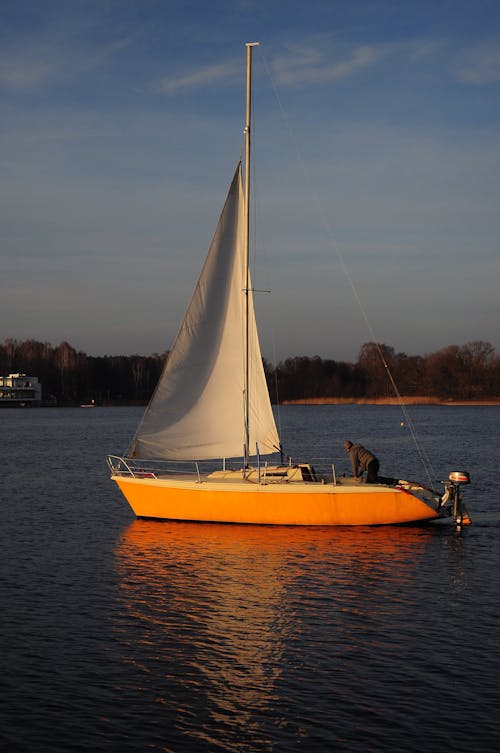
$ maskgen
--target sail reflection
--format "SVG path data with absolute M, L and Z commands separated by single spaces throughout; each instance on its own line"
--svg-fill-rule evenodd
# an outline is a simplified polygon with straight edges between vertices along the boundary
M 177 523 L 136 520 L 122 533 L 115 550 L 119 587 L 119 607 L 115 630 L 125 660 L 135 665 L 138 683 L 146 686 L 174 717 L 171 722 L 176 730 L 209 743 L 214 730 L 223 724 L 226 736 L 233 734 L 235 742 L 242 725 L 260 741 L 266 740 L 265 727 L 269 709 L 282 699 L 299 655 L 304 667 L 321 662 L 322 655 L 336 662 L 361 648 L 369 653 L 379 633 L 378 623 L 396 619 L 403 586 L 418 578 L 418 562 L 436 531 L 428 528 L 328 528 L 270 527 Z

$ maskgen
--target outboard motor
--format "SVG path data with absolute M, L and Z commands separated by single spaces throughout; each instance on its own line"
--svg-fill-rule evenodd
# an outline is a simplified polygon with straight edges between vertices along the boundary
M 451 504 L 453 521 L 458 529 L 463 525 L 471 525 L 471 520 L 468 513 L 462 498 L 461 487 L 470 483 L 470 474 L 465 471 L 454 471 L 449 474 L 445 492 L 441 499 L 441 506 L 443 507 L 449 503 Z

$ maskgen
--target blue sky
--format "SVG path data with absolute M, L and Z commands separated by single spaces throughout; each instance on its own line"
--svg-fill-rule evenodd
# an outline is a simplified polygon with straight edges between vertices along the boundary
M 197 278 L 243 142 L 245 41 L 261 41 L 255 53 L 255 287 L 272 292 L 256 296 L 263 353 L 271 362 L 295 354 L 354 361 L 362 344 L 374 338 L 409 354 L 425 354 L 450 344 L 487 339 L 499 353 L 500 213 L 500 4 L 495 0 L 322 0 L 212 0 L 86 0 L 5 0 L 0 19 L 0 286 L 0 337 L 70 343 L 92 355 L 163 352 L 170 346 Z

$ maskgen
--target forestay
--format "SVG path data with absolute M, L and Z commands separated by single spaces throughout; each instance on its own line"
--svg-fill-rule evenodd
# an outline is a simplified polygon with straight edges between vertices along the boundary
M 236 171 L 203 268 L 192 298 L 153 397 L 131 445 L 130 456 L 148 459 L 197 460 L 242 456 L 245 439 L 245 329 L 244 325 L 246 276 L 244 241 L 244 200 L 240 163 Z M 248 327 L 249 342 L 249 455 L 255 454 L 256 442 L 262 455 L 272 453 L 278 449 L 279 441 L 266 384 L 255 318 L 251 288 L 249 283 Z

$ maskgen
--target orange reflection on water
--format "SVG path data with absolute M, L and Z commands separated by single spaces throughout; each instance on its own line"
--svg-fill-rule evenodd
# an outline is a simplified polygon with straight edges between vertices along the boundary
M 121 624 L 117 628 L 118 638 L 127 647 L 129 659 L 145 677 L 160 665 L 166 687 L 156 700 L 176 710 L 180 727 L 189 728 L 189 733 L 203 735 L 203 724 L 192 724 L 193 702 L 210 715 L 212 722 L 223 721 L 225 725 L 248 725 L 271 704 L 282 673 L 284 652 L 292 652 L 313 633 L 323 639 L 345 643 L 344 655 L 377 640 L 373 622 L 378 611 L 385 621 L 384 610 L 396 611 L 399 591 L 415 577 L 420 559 L 436 530 L 425 528 L 325 528 L 275 527 L 163 522 L 135 520 L 123 533 L 116 545 L 116 564 L 120 577 Z M 368 616 L 372 623 L 368 630 L 363 627 Z
M 153 562 L 171 556 L 176 560 L 187 557 L 190 562 L 204 561 L 207 554 L 212 558 L 222 554 L 241 557 L 257 555 L 280 560 L 301 552 L 334 553 L 341 559 L 359 555 L 368 564 L 369 560 L 379 561 L 381 556 L 389 555 L 403 560 L 410 551 L 414 552 L 425 545 L 440 530 L 432 526 L 328 527 L 243 525 L 233 524 L 152 521 L 136 519 L 123 532 L 118 542 L 116 552 L 118 560 L 137 565 L 136 557 L 146 556 Z

